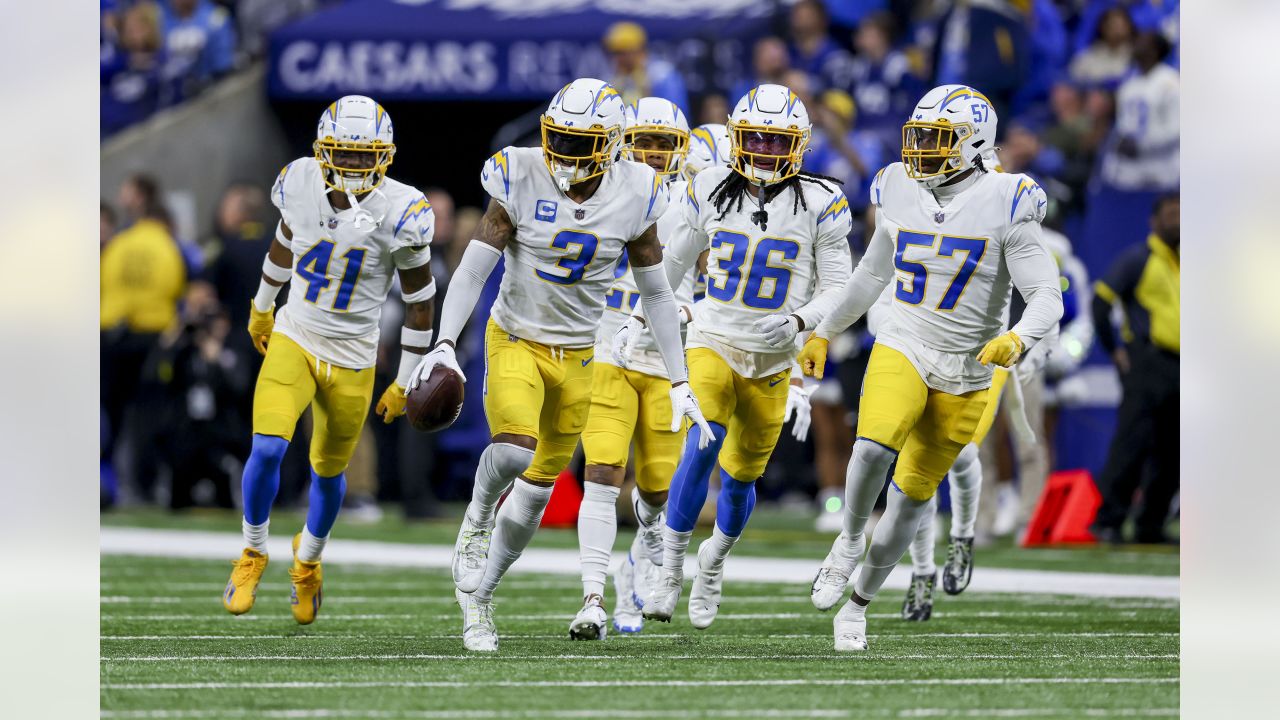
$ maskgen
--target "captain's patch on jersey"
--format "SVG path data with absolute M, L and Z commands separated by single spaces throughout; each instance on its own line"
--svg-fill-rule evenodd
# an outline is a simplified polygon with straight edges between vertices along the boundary
M 557 214 L 557 203 L 549 200 L 538 200 L 536 205 L 535 214 L 535 219 L 546 222 L 554 222 Z

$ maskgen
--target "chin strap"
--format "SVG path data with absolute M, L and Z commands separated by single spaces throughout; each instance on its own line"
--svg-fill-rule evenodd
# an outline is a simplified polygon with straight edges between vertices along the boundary
M 762 231 L 767 230 L 768 214 L 765 208 L 766 201 L 765 197 L 766 187 L 763 183 L 757 186 L 757 197 L 759 209 L 751 214 L 750 218 L 752 222 L 758 225 Z
M 353 220 L 353 224 L 356 230 L 362 232 L 369 232 L 376 228 L 378 223 L 370 213 L 361 207 L 355 195 L 352 191 L 346 189 L 345 193 L 348 200 L 354 213 Z

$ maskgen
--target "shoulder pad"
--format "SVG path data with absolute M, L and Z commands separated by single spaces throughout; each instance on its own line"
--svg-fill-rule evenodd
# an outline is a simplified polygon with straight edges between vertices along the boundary
M 434 230 L 434 215 L 430 203 L 424 194 L 418 192 L 416 196 L 410 193 L 406 193 L 397 199 L 397 206 L 400 210 L 392 227 L 392 235 L 400 247 L 422 247 L 430 244 Z
M 870 185 L 869 192 L 869 199 L 872 204 L 878 207 L 882 205 L 887 185 L 895 174 L 902 174 L 901 162 L 895 162 L 880 169 L 874 177 Z
M 481 184 L 490 196 L 505 204 L 510 201 L 511 188 L 513 181 L 513 167 L 518 148 L 508 146 L 493 155 L 484 163 L 481 174 Z
M 817 225 L 822 226 L 824 222 L 836 224 L 843 218 L 847 219 L 850 214 L 850 210 L 849 203 L 846 196 L 843 191 L 837 189 L 830 197 L 823 207 L 817 218 Z
M 1008 176 L 1011 188 L 1009 219 L 1010 224 L 1030 221 L 1041 222 L 1045 216 L 1047 204 L 1047 196 L 1041 187 L 1032 179 L 1025 175 L 1018 174 Z
M 271 190 L 271 198 L 274 205 L 283 210 L 290 202 L 296 202 L 299 196 L 318 169 L 314 158 L 305 157 L 294 160 L 281 170 Z
M 643 168 L 645 172 L 640 174 L 643 184 L 637 184 L 637 187 L 647 187 L 644 200 L 645 204 L 644 222 L 655 221 L 665 213 L 670 197 L 670 189 L 664 178 L 645 164 Z

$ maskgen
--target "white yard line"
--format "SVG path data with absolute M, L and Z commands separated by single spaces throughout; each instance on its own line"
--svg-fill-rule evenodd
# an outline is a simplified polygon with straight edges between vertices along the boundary
M 377 634 L 318 634 L 308 633 L 292 635 L 269 634 L 263 635 L 100 635 L 100 641 L 132 642 L 146 641 L 273 640 L 304 641 L 331 640 L 458 639 L 458 634 L 385 635 Z M 1105 638 L 1178 637 L 1178 632 L 977 632 L 970 633 L 956 632 L 906 633 L 868 634 L 871 639 L 944 639 L 1052 637 L 1057 638 Z M 639 640 L 655 640 L 690 637 L 689 633 L 645 633 L 637 635 L 612 635 L 616 642 L 624 643 Z M 830 639 L 830 633 L 776 634 L 770 633 L 763 636 L 772 639 Z M 564 639 L 564 634 L 503 634 L 503 639 L 516 640 Z
M 1108 597 L 1179 598 L 1179 577 L 1023 570 L 981 567 L 980 556 L 970 589 L 974 592 L 1041 593 Z M 111 527 L 101 528 L 101 553 L 201 559 L 229 560 L 243 544 L 240 534 Z M 324 558 L 331 563 L 443 569 L 451 566 L 452 547 L 338 539 L 327 544 Z M 735 556 L 725 565 L 726 581 L 809 585 L 821 558 L 808 560 Z M 526 550 L 510 572 L 579 575 L 578 550 L 533 548 Z M 883 586 L 888 589 L 906 589 L 910 580 L 910 565 L 897 567 Z M 286 558 L 291 556 L 290 538 L 278 535 L 269 541 L 268 553 Z M 689 557 L 686 564 L 686 578 L 696 574 L 696 558 Z
M 101 662 L 111 664 L 205 662 L 239 662 L 244 661 L 289 662 L 403 660 L 454 661 L 513 661 L 544 660 L 586 662 L 635 662 L 638 658 L 633 654 L 617 655 L 595 655 L 553 654 L 531 655 L 445 654 L 351 654 L 347 655 L 245 655 L 236 656 L 216 655 L 183 656 L 179 655 L 115 657 L 102 658 Z M 1062 653 L 1050 654 L 1033 652 L 1021 654 L 940 654 L 936 653 L 885 655 L 789 654 L 755 654 L 737 655 L 701 653 L 692 655 L 663 655 L 662 660 L 776 661 L 845 659 L 863 662 L 890 662 L 902 660 L 995 660 L 1074 659 L 1177 660 L 1180 655 L 1167 653 L 1154 654 L 1134 653 L 1106 654 L 1082 653 Z
M 103 683 L 100 689 L 147 691 L 182 690 L 399 688 L 511 688 L 576 687 L 580 688 L 695 687 L 832 686 L 980 686 L 1003 685 L 1159 685 L 1179 683 L 1178 677 L 1100 678 L 1065 677 L 998 678 L 859 678 L 834 677 L 818 678 L 727 680 L 585 680 L 501 681 L 340 681 L 191 682 L 187 683 Z

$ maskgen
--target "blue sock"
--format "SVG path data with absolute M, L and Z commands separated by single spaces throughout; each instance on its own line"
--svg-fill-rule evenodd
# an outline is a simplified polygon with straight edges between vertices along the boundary
M 244 518 L 250 525 L 260 525 L 269 519 L 270 511 L 279 487 L 279 470 L 289 443 L 282 437 L 256 434 L 253 436 L 251 454 L 245 464 L 242 479 L 242 494 L 244 506 Z
M 346 489 L 345 472 L 331 477 L 321 477 L 312 469 L 311 474 L 311 484 L 309 494 L 309 507 L 306 522 L 306 527 L 312 535 L 318 538 L 324 538 L 328 536 L 338 516 Z
M 732 537 L 741 536 L 756 502 L 755 482 L 741 482 L 731 477 L 722 469 L 721 474 L 722 485 L 717 501 L 717 509 L 716 524 L 725 535 Z
M 697 449 L 702 430 L 696 425 L 689 430 L 683 454 L 671 484 L 667 509 L 667 526 L 679 532 L 692 531 L 706 499 L 710 474 L 725 438 L 726 428 L 710 421 L 715 439 L 703 450 Z

